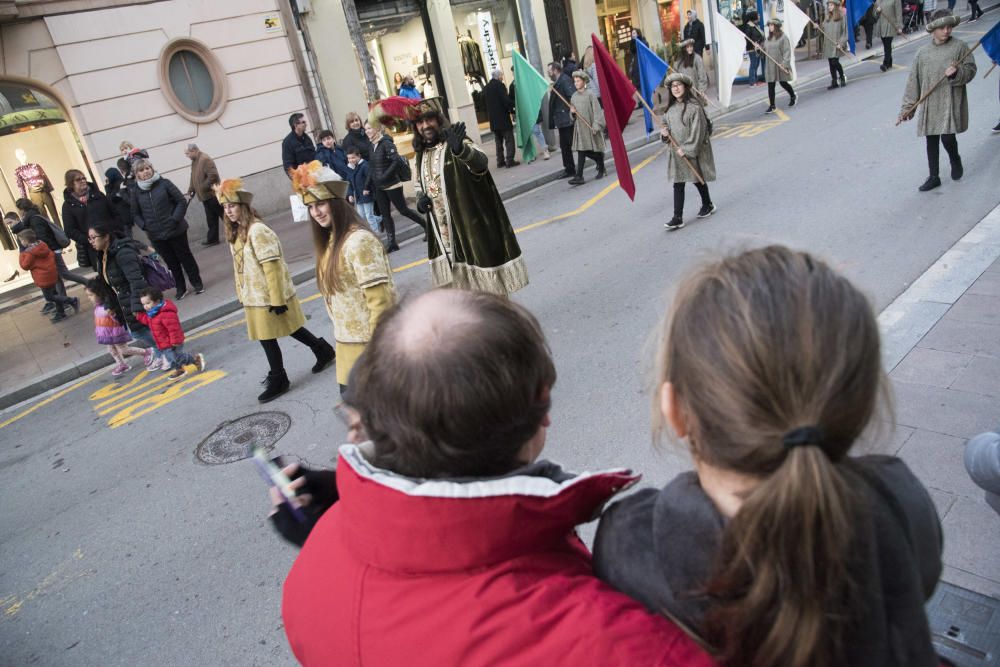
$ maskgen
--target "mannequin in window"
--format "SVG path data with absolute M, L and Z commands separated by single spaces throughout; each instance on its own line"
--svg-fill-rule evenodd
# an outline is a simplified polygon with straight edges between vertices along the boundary
M 13 170 L 21 197 L 30 199 L 40 210 L 47 210 L 51 220 L 61 226 L 60 219 L 52 195 L 53 187 L 44 169 L 38 164 L 29 162 L 24 149 L 17 148 L 14 153 L 20 165 Z

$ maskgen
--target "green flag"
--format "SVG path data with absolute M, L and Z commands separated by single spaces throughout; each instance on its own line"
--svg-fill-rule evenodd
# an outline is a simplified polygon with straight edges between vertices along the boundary
M 518 52 L 513 51 L 513 61 L 516 117 L 515 128 L 516 143 L 522 150 L 523 161 L 530 161 L 535 158 L 536 150 L 531 137 L 533 128 L 537 121 L 543 100 L 551 84 L 529 64 Z

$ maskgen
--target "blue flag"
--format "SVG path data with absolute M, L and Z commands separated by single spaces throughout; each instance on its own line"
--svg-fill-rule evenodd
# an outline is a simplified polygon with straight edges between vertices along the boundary
M 848 34 L 849 48 L 853 55 L 856 51 L 855 34 L 856 26 L 864 16 L 875 0 L 847 0 L 846 7 L 846 19 L 848 23 L 847 30 Z
M 668 64 L 662 60 L 640 40 L 633 40 L 636 45 L 637 63 L 640 79 L 640 95 L 652 108 L 653 104 L 653 94 L 656 88 L 663 80 L 669 69 Z M 645 123 L 647 136 L 653 132 L 653 120 L 648 110 L 644 108 Z
M 981 44 L 993 63 L 1000 64 L 1000 23 L 997 23 L 994 27 L 983 36 L 981 40 Z

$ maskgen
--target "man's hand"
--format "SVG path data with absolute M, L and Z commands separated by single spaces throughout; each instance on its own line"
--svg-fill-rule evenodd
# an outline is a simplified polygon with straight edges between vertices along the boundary
M 355 197 L 352 195 L 351 195 L 348 197 L 349 203 L 354 204 L 355 202 Z
M 422 214 L 425 214 L 432 210 L 433 205 L 430 197 L 424 194 L 417 200 L 416 204 L 418 212 Z
M 368 190 L 363 190 L 363 194 L 364 196 L 368 196 L 370 193 L 370 191 Z
M 272 510 L 269 516 L 277 532 L 290 542 L 302 546 L 314 526 L 324 512 L 339 500 L 335 482 L 336 472 L 332 470 L 311 470 L 294 463 L 283 468 L 283 472 L 292 480 L 290 486 L 296 492 L 296 496 L 288 502 L 294 502 L 307 519 L 303 524 L 295 518 L 281 494 L 274 488 L 270 488 L 270 497 L 272 504 Z
M 288 311 L 288 305 L 272 305 L 267 309 L 272 313 L 279 316 L 283 314 Z
M 467 136 L 466 129 L 466 124 L 463 122 L 457 122 L 444 132 L 447 144 L 452 153 L 458 155 L 463 150 L 464 142 Z

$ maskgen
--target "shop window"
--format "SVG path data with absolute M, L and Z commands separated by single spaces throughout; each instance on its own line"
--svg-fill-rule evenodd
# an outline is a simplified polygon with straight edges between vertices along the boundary
M 195 40 L 184 38 L 168 43 L 161 53 L 159 73 L 161 88 L 167 100 L 177 113 L 188 120 L 201 123 L 209 122 L 221 115 L 226 103 L 227 93 L 225 73 L 220 63 L 205 45 Z

